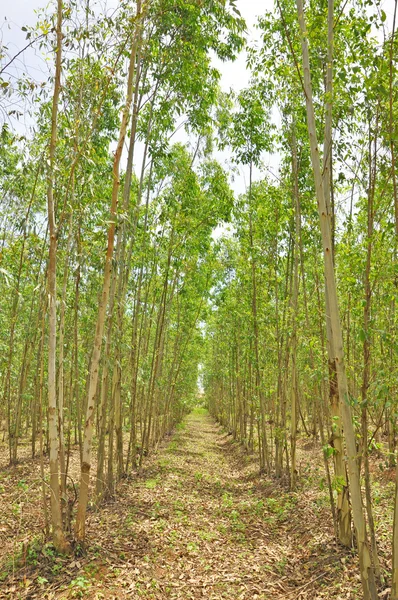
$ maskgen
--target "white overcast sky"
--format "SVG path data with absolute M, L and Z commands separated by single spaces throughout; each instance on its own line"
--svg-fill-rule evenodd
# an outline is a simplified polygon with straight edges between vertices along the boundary
M 23 25 L 34 25 L 36 21 L 35 10 L 45 7 L 49 3 L 45 0 L 12 0 L 7 2 L 2 0 L 3 8 L 0 18 L 0 38 L 8 47 L 9 55 L 14 56 L 26 43 L 25 33 L 20 30 Z M 222 81 L 223 87 L 238 90 L 247 84 L 248 78 L 245 66 L 245 56 L 242 54 L 235 63 L 223 63 L 217 60 L 217 66 L 222 73 Z M 250 38 L 255 38 L 255 24 L 258 16 L 273 7 L 273 0 L 237 0 L 237 7 L 247 22 Z M 34 55 L 26 52 L 25 59 L 26 66 L 30 69 L 37 69 L 39 61 L 34 59 Z M 117 4 L 117 0 L 108 0 L 107 4 L 111 7 Z
M 36 21 L 35 11 L 48 5 L 48 0 L 0 0 L 3 9 L 0 14 L 0 39 L 8 48 L 8 54 L 13 57 L 26 43 L 25 33 L 20 28 L 25 25 L 32 26 Z M 247 58 L 243 52 L 234 63 L 223 63 L 217 60 L 216 65 L 222 74 L 222 86 L 226 89 L 233 88 L 236 92 L 248 83 L 248 74 L 245 63 Z M 255 25 L 258 16 L 269 10 L 273 10 L 274 0 L 237 0 L 236 5 L 247 23 L 249 34 L 249 41 L 257 38 Z M 37 79 L 40 79 L 40 70 L 44 71 L 43 78 L 47 80 L 48 72 L 46 67 L 40 59 L 39 54 L 28 50 L 18 62 L 18 68 L 22 70 L 28 69 L 30 74 L 34 76 L 34 71 L 37 71 Z M 381 6 L 387 14 L 387 28 L 391 30 L 393 16 L 394 0 L 381 0 Z M 109 8 L 116 6 L 119 0 L 103 0 Z

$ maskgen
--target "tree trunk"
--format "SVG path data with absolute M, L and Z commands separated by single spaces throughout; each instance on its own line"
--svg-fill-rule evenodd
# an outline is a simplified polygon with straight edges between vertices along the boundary
M 256 394 L 259 401 L 260 410 L 259 431 L 259 435 L 261 438 L 261 447 L 259 447 L 260 467 L 260 471 L 265 471 L 270 472 L 270 465 L 266 426 L 266 411 L 264 393 L 262 387 L 262 381 L 260 364 L 259 341 L 259 334 L 257 308 L 257 286 L 256 263 L 254 245 L 254 237 L 252 213 L 252 163 L 250 163 L 249 200 L 249 230 L 250 248 L 252 296 L 251 301 L 253 328 L 253 334 L 255 358 L 255 372 Z
M 52 117 L 51 136 L 49 152 L 48 182 L 47 191 L 49 231 L 50 238 L 49 247 L 48 282 L 49 310 L 48 373 L 48 419 L 50 466 L 51 514 L 53 539 L 55 548 L 61 552 L 66 552 L 71 549 L 64 535 L 60 499 L 59 465 L 58 458 L 59 449 L 56 386 L 56 349 L 57 345 L 56 332 L 56 285 L 57 233 L 55 218 L 55 213 L 53 192 L 54 180 L 54 167 L 56 147 L 58 104 L 61 85 L 62 27 L 62 18 L 63 4 L 62 0 L 58 0 L 57 9 L 57 38 L 55 79 L 52 109 Z
M 304 15 L 303 0 L 297 0 L 298 21 L 300 26 L 304 77 L 304 92 L 306 101 L 307 123 L 310 144 L 311 160 L 314 176 L 316 194 L 322 239 L 327 287 L 327 292 L 333 336 L 338 385 L 344 431 L 347 448 L 348 469 L 351 491 L 354 522 L 358 547 L 362 585 L 365 600 L 377 600 L 377 593 L 371 556 L 368 542 L 363 507 L 359 472 L 356 457 L 357 453 L 355 431 L 353 426 L 347 378 L 345 368 L 342 330 L 339 313 L 337 290 L 332 253 L 332 239 L 329 214 L 326 207 L 320 158 L 318 146 L 312 92 L 307 33 Z
M 365 490 L 366 500 L 366 507 L 376 579 L 380 581 L 381 575 L 380 566 L 378 555 L 374 520 L 372 506 L 370 471 L 368 445 L 369 447 L 368 430 L 368 411 L 367 407 L 370 376 L 371 344 L 370 329 L 370 317 L 372 297 L 372 290 L 370 276 L 371 272 L 373 235 L 374 223 L 374 199 L 376 178 L 377 160 L 377 124 L 374 142 L 373 155 L 372 157 L 371 125 L 369 122 L 369 184 L 367 208 L 367 252 L 364 287 L 365 293 L 364 302 L 363 325 L 363 376 L 361 389 L 362 409 L 362 460 L 364 467 Z
M 349 499 L 349 493 L 346 470 L 344 459 L 343 434 L 341 420 L 339 397 L 333 335 L 330 316 L 329 297 L 327 288 L 328 283 L 325 277 L 326 326 L 329 381 L 329 398 L 332 420 L 332 437 L 331 441 L 334 451 L 333 455 L 337 492 L 337 517 L 338 537 L 341 544 L 348 548 L 352 547 L 351 514 Z M 334 217 L 331 200 L 332 164 L 332 110 L 333 80 L 333 55 L 334 37 L 333 18 L 334 0 L 328 0 L 328 48 L 327 53 L 325 119 L 323 155 L 323 188 L 326 208 L 330 221 L 330 227 L 332 234 L 332 259 L 334 263 Z
M 83 450 L 78 508 L 76 520 L 75 533 L 78 542 L 83 542 L 85 535 L 85 521 L 88 502 L 89 482 L 91 463 L 91 456 L 95 401 L 96 396 L 104 326 L 106 311 L 108 302 L 112 270 L 112 263 L 115 235 L 118 194 L 120 185 L 119 170 L 133 95 L 133 81 L 136 59 L 136 53 L 139 30 L 141 26 L 141 0 L 137 0 L 137 17 L 129 64 L 127 90 L 120 129 L 118 142 L 113 161 L 113 181 L 111 205 L 110 209 L 111 217 L 111 222 L 108 229 L 108 236 L 103 285 L 96 326 L 95 336 L 90 368 L 88 396 L 84 434 Z
M 298 419 L 297 416 L 298 399 L 297 378 L 298 378 L 296 365 L 297 359 L 297 319 L 298 305 L 299 283 L 299 248 L 300 226 L 300 203 L 298 181 L 297 144 L 296 140 L 295 121 L 292 127 L 292 167 L 293 189 L 293 206 L 295 218 L 294 249 L 293 293 L 292 296 L 292 332 L 290 344 L 291 344 L 292 364 L 291 374 L 292 379 L 291 384 L 291 428 L 290 443 L 291 456 L 290 471 L 290 486 L 291 490 L 295 490 L 296 486 L 297 473 L 296 460 L 297 424 Z
M 72 212 L 70 216 L 69 230 L 66 251 L 63 278 L 63 284 L 59 325 L 59 346 L 58 397 L 58 411 L 59 449 L 60 472 L 61 484 L 61 497 L 62 501 L 61 505 L 67 501 L 66 486 L 66 465 L 65 458 L 64 425 L 64 381 L 65 377 L 64 366 L 64 348 L 65 326 L 66 301 L 69 264 L 69 257 L 71 249 L 72 239 Z

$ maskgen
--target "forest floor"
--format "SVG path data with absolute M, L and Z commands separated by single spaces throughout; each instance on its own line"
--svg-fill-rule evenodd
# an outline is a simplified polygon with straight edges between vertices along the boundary
M 1 544 L 0 553 L 0 598 L 59 599 L 79 598 L 96 599 L 169 599 L 248 600 L 361 599 L 356 555 L 335 545 L 326 492 L 319 489 L 320 475 L 316 469 L 302 475 L 302 485 L 296 493 L 288 492 L 282 484 L 258 475 L 257 458 L 248 456 L 203 410 L 189 416 L 172 437 L 159 451 L 148 458 L 140 475 L 122 481 L 114 499 L 89 515 L 87 549 L 84 556 L 63 558 L 55 556 L 51 545 L 44 545 L 39 535 L 23 544 L 18 541 L 18 555 L 5 552 L 9 518 L 0 519 Z M 34 526 L 40 531 L 38 512 Z M 36 495 L 35 508 L 41 511 Z M 30 534 L 23 526 L 27 541 Z M 25 519 L 16 513 L 15 519 Z

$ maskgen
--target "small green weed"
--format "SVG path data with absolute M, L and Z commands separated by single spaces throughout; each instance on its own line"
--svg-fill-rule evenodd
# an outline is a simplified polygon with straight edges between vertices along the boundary
M 283 521 L 287 519 L 290 511 L 293 509 L 297 502 L 297 498 L 294 496 L 286 496 L 279 498 L 272 498 L 270 497 L 266 499 L 266 506 L 269 512 L 273 513 L 278 521 Z
M 169 444 L 166 451 L 169 453 L 173 453 L 173 452 L 177 451 L 178 447 L 178 443 L 174 440 L 169 443 Z
M 230 521 L 232 530 L 240 532 L 244 532 L 246 530 L 246 526 L 244 522 L 241 520 L 239 512 L 236 510 L 232 510 L 229 516 Z
M 175 530 L 171 530 L 168 536 L 170 546 L 173 546 L 176 541 L 177 541 L 179 536 L 177 531 Z
M 201 539 L 205 541 L 211 541 L 217 539 L 218 535 L 213 531 L 200 531 L 198 534 L 200 538 Z
M 159 476 L 158 476 L 155 478 L 146 480 L 145 483 L 145 487 L 148 489 L 153 489 L 158 485 L 159 481 Z
M 177 499 L 176 501 L 175 499 L 173 506 L 174 510 L 178 510 L 181 511 L 185 509 L 184 504 L 182 500 L 181 499 Z
M 21 489 L 26 492 L 29 488 L 25 480 L 21 480 L 17 483 L 17 487 L 20 489 Z
M 276 563 L 276 566 L 280 574 L 283 575 L 285 572 L 285 570 L 287 562 L 287 558 L 285 557 L 284 557 Z
M 166 530 L 167 526 L 167 520 L 163 519 L 159 519 L 156 524 L 156 530 L 162 532 Z
M 57 575 L 62 571 L 63 567 L 63 565 L 59 563 L 52 564 L 51 571 L 53 575 Z
M 225 492 L 222 496 L 222 501 L 223 507 L 227 508 L 231 508 L 233 506 L 233 502 L 232 495 L 230 492 Z
M 190 542 L 187 544 L 187 548 L 188 552 L 192 552 L 194 553 L 198 552 L 199 548 L 199 546 L 194 542 Z
M 151 518 L 155 520 L 159 518 L 160 513 L 161 509 L 161 505 L 160 502 L 156 501 L 153 505 L 151 511 Z M 148 489 L 152 489 L 154 488 L 150 488 Z
M 170 465 L 170 459 L 166 458 L 161 458 L 158 460 L 158 464 L 161 469 L 165 469 L 169 467 Z
M 84 572 L 91 576 L 95 576 L 99 571 L 100 567 L 97 563 L 91 562 L 84 566 Z M 124 552 L 120 552 L 119 556 L 123 561 L 126 557 Z
M 264 501 L 262 500 L 260 500 L 256 502 L 256 503 L 253 507 L 253 512 L 258 516 L 262 516 L 264 512 Z
M 91 585 L 91 581 L 84 576 L 79 576 L 70 582 L 69 586 L 71 590 L 71 598 L 80 598 L 84 597 L 85 593 L 90 589 Z

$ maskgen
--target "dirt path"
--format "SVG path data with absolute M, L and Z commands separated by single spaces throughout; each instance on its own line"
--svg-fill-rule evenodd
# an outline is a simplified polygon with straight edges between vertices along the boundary
M 255 466 L 207 414 L 197 412 L 189 417 L 167 445 L 153 457 L 140 477 L 123 483 L 114 502 L 91 514 L 89 548 L 87 557 L 67 561 L 49 560 L 47 570 L 28 576 L 29 598 L 152 599 L 227 599 L 231 600 L 274 599 L 360 598 L 357 578 L 352 557 L 341 555 L 333 545 L 328 510 L 304 490 L 296 494 L 288 494 L 272 482 L 260 481 L 255 471 Z M 8 588 L 8 597 L 23 597 L 13 596 Z

